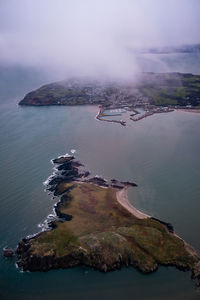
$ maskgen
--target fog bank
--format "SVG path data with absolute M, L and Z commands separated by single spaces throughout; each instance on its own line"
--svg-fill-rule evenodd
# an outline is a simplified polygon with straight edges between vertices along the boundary
M 134 52 L 129 50 L 147 48 L 200 43 L 199 29 L 200 25 L 199 13 L 200 9 L 200 0 L 194 0 L 131 0 L 100 0 L 9 0 L 0 2 L 0 63 L 40 68 L 48 72 L 54 72 L 62 76 L 91 76 L 114 77 L 130 77 L 140 71 Z

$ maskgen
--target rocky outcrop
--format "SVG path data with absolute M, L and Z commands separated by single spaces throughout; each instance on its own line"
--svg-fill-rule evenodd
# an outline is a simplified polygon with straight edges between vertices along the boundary
M 137 184 L 133 182 L 125 181 L 126 182 L 121 182 L 123 185 L 128 186 L 137 187 Z
M 68 162 L 74 159 L 74 156 L 62 156 L 57 158 L 52 160 L 54 164 L 63 164 Z
M 137 187 L 137 184 L 133 182 L 125 181 L 126 182 L 122 181 L 119 181 L 115 179 L 111 179 L 111 186 L 115 188 L 121 189 L 125 187 Z
M 11 248 L 3 248 L 3 255 L 8 258 L 13 257 L 14 253 L 13 249 Z
M 127 181 L 125 182 L 121 182 L 115 179 L 111 179 L 111 181 L 110 182 L 99 176 L 90 177 L 91 173 L 83 168 L 84 166 L 80 162 L 75 160 L 74 156 L 62 156 L 60 157 L 52 160 L 52 161 L 55 165 L 57 171 L 54 175 L 49 181 L 48 191 L 54 192 L 54 195 L 57 196 L 61 195 L 68 190 L 67 189 L 60 188 L 62 187 L 64 183 L 68 183 L 74 181 L 93 183 L 94 184 L 105 187 L 109 187 L 109 186 L 114 188 L 121 189 L 125 187 L 132 186 L 136 187 L 138 185 L 135 183 Z
M 88 180 L 86 181 L 100 186 L 108 187 L 109 185 L 105 179 L 99 176 L 94 176 L 96 177 L 91 178 Z
M 89 176 L 90 172 L 89 171 L 81 170 L 80 169 L 83 165 L 77 161 L 74 160 L 74 157 L 60 157 L 52 160 L 55 165 L 55 167 L 57 171 L 49 180 L 47 189 L 52 192 L 54 192 L 54 195 L 57 196 L 63 194 L 65 191 L 65 189 L 61 188 L 61 184 L 79 180 L 79 181 Z

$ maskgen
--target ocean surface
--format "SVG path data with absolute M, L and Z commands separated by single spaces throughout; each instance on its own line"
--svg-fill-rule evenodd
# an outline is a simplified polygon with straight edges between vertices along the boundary
M 153 216 L 174 224 L 175 232 L 196 248 L 200 250 L 199 232 L 200 228 L 200 187 L 199 183 L 200 175 L 200 114 L 180 112 L 175 112 L 151 116 L 138 122 L 129 121 L 125 128 L 119 124 L 98 121 L 94 118 L 98 110 L 97 106 L 63 107 L 21 107 L 16 104 L 25 93 L 45 83 L 44 77 L 17 69 L 0 71 L 0 178 L 1 186 L 0 209 L 0 251 L 6 245 L 16 248 L 18 242 L 21 238 L 41 230 L 41 225 L 52 211 L 54 205 L 59 199 L 52 199 L 44 189 L 43 183 L 52 172 L 51 159 L 75 149 L 77 158 L 95 175 L 97 174 L 109 179 L 113 178 L 137 182 L 138 187 L 129 190 L 129 198 L 131 203 L 139 209 Z M 200 291 L 195 287 L 195 283 L 190 277 L 190 272 L 183 272 L 171 267 L 159 267 L 158 271 L 149 275 L 144 275 L 133 268 L 123 268 L 119 271 L 104 274 L 86 267 L 81 267 L 65 270 L 54 270 L 46 273 L 34 272 L 23 272 L 15 266 L 15 258 L 9 259 L 4 258 L 1 253 L 0 258 L 0 299 L 80 299 L 189 299 L 200 299 Z

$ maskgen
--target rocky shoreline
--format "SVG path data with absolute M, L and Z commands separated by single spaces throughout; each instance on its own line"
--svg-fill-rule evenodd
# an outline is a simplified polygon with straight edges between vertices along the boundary
M 132 182 L 122 182 L 115 179 L 107 180 L 98 176 L 92 177 L 89 171 L 85 170 L 83 165 L 72 156 L 62 156 L 52 161 L 56 167 L 56 172 L 49 180 L 47 189 L 52 192 L 55 196 L 61 196 L 60 200 L 55 206 L 55 211 L 57 219 L 49 223 L 49 228 L 46 232 L 41 232 L 30 238 L 25 238 L 20 241 L 17 248 L 18 266 L 23 268 L 24 271 L 46 271 L 59 268 L 68 268 L 79 265 L 84 265 L 89 266 L 104 272 L 119 269 L 123 266 L 132 266 L 144 273 L 149 273 L 155 271 L 159 265 L 171 265 L 183 270 L 191 270 L 193 278 L 200 278 L 200 256 L 197 252 L 186 247 L 186 243 L 175 235 L 172 225 L 164 222 L 152 217 L 138 218 L 117 202 L 116 197 L 116 193 L 131 186 L 138 186 Z
M 52 160 L 52 162 L 56 168 L 56 173 L 50 179 L 48 183 L 47 190 L 51 192 L 55 196 L 61 196 L 60 200 L 55 204 L 54 208 L 56 216 L 61 223 L 65 221 L 71 221 L 73 217 L 72 215 L 66 214 L 61 213 L 61 208 L 64 203 L 70 203 L 71 199 L 68 193 L 72 188 L 73 190 L 74 185 L 68 188 L 64 188 L 60 185 L 67 183 L 74 182 L 87 183 L 91 183 L 98 186 L 107 188 L 110 187 L 118 189 L 122 189 L 125 187 L 137 187 L 137 183 L 126 181 L 128 182 L 122 182 L 115 179 L 111 179 L 110 182 L 99 176 L 89 177 L 91 172 L 84 170 L 84 165 L 77 161 L 76 161 L 74 156 L 68 155 L 64 155 Z M 19 267 L 22 267 L 24 271 L 26 270 L 33 271 L 37 270 L 42 271 L 49 270 L 53 268 L 65 268 L 66 264 L 65 259 L 56 261 L 55 256 L 49 256 L 48 259 L 44 258 L 34 258 L 32 262 L 32 257 L 29 252 L 30 246 L 30 242 L 41 235 L 43 233 L 39 231 L 39 233 L 33 236 L 27 238 L 23 238 L 19 243 L 16 252 L 18 259 L 17 263 Z M 49 231 L 56 228 L 55 221 L 48 222 Z M 74 265 L 72 262 L 68 262 L 67 267 Z M 98 269 L 105 271 L 105 269 L 98 266 Z

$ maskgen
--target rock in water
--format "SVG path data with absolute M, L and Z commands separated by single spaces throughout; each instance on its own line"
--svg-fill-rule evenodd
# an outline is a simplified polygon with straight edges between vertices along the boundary
M 14 253 L 13 249 L 11 248 L 3 248 L 3 255 L 6 257 L 13 257 Z

